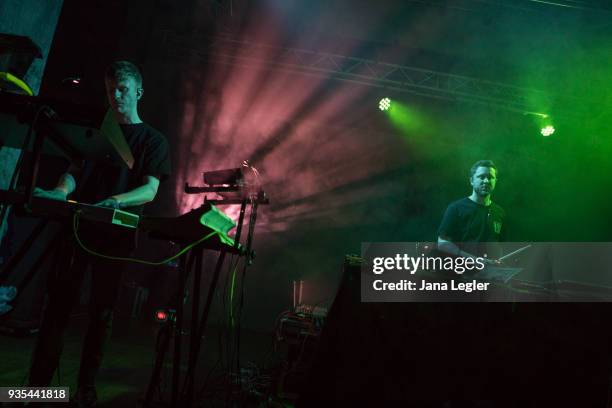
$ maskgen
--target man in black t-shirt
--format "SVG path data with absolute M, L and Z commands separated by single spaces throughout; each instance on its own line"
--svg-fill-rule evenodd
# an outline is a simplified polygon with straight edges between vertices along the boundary
M 135 65 L 126 61 L 117 61 L 109 67 L 105 76 L 105 84 L 109 103 L 134 157 L 134 168 L 116 167 L 102 163 L 86 163 L 81 172 L 69 171 L 62 175 L 55 189 L 48 191 L 36 189 L 35 194 L 42 197 L 65 201 L 72 192 L 78 201 L 142 214 L 143 205 L 155 199 L 160 182 L 170 174 L 169 144 L 162 134 L 142 122 L 138 114 L 138 102 L 143 94 L 141 74 Z M 30 372 L 29 386 L 48 386 L 58 365 L 62 347 L 62 333 L 68 322 L 71 311 L 79 296 L 84 273 L 91 265 L 92 277 L 89 310 L 89 323 L 83 344 L 77 391 L 74 398 L 79 407 L 96 407 L 95 378 L 101 364 L 105 342 L 110 333 L 114 305 L 120 288 L 123 263 L 88 254 L 71 238 L 63 247 L 58 277 L 49 285 L 49 302 L 45 310 Z M 135 247 L 135 236 L 124 228 L 81 221 L 78 231 L 79 239 L 88 248 L 104 255 L 124 257 L 130 256 Z
M 497 258 L 501 255 L 498 246 L 489 244 L 503 240 L 504 231 L 505 211 L 498 205 L 492 202 L 491 195 L 496 186 L 497 178 L 497 168 L 491 160 L 480 160 L 471 167 L 470 174 L 470 183 L 472 187 L 471 195 L 451 203 L 447 208 L 438 231 L 438 248 L 444 252 L 457 256 L 474 258 L 486 254 L 489 260 Z
M 480 308 L 468 303 L 443 303 L 431 308 L 430 317 L 436 319 L 438 327 L 434 333 L 436 337 L 452 340 L 454 350 L 460 350 L 456 353 L 445 354 L 445 358 L 436 361 L 443 371 L 448 367 L 460 367 L 466 375 L 452 377 L 440 386 L 458 390 L 464 401 L 447 401 L 447 406 L 473 406 L 494 406 L 493 401 L 486 401 L 492 391 L 489 381 L 499 369 L 492 362 L 499 361 L 498 356 L 491 345 L 498 342 L 491 325 L 508 315 L 504 307 L 488 304 Z M 452 202 L 446 210 L 438 231 L 438 249 L 446 255 L 467 258 L 485 257 L 484 264 L 494 265 L 501 254 L 496 243 L 503 239 L 505 212 L 500 206 L 492 202 L 491 195 L 497 184 L 497 168 L 491 160 L 480 160 L 471 167 L 469 180 L 473 190 L 469 196 Z M 478 301 L 487 299 L 487 294 L 476 293 Z M 457 277 L 457 273 L 452 273 L 452 277 Z

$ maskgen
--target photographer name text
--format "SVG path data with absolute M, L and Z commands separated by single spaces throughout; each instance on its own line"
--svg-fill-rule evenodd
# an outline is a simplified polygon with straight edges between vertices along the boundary
M 487 291 L 490 283 L 486 282 L 481 282 L 476 280 L 468 281 L 450 280 L 450 282 L 430 282 L 425 280 L 418 282 L 404 279 L 396 282 L 385 282 L 379 279 L 373 281 L 373 288 L 377 291 L 423 291 L 432 292 L 455 291 L 460 291 L 468 293 L 479 291 Z

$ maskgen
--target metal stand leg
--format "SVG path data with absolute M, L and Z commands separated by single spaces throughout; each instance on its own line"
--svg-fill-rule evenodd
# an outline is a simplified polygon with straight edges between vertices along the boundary
M 194 278 L 192 294 L 192 306 L 191 337 L 189 355 L 189 363 L 186 378 L 186 387 L 185 406 L 190 407 L 193 401 L 194 385 L 194 372 L 197 359 L 197 350 L 201 341 L 201 337 L 198 337 L 197 329 L 200 311 L 200 290 L 202 270 L 202 262 L 203 252 L 202 248 L 195 248 L 195 263 Z
M 199 354 L 201 342 L 210 312 L 212 302 L 218 281 L 221 269 L 225 258 L 226 252 L 222 251 L 219 255 L 208 291 L 206 300 L 199 324 L 196 326 L 192 327 L 192 343 L 193 349 L 190 353 L 191 356 L 186 377 L 188 382 L 187 385 L 187 395 L 186 400 L 187 404 L 185 406 L 189 407 L 193 400 L 193 392 L 195 369 Z
M 171 407 L 179 407 L 179 386 L 180 372 L 182 325 L 183 306 L 186 286 L 186 280 L 190 269 L 192 268 L 194 259 L 190 251 L 179 260 L 179 279 L 177 291 L 171 300 L 168 309 L 174 309 L 176 320 L 168 322 L 166 326 L 161 329 L 160 334 L 161 338 L 159 347 L 156 351 L 156 359 L 153 370 L 147 389 L 143 406 L 147 408 L 151 406 L 155 390 L 160 384 L 163 365 L 170 343 L 170 339 L 174 334 L 174 348 L 172 374 L 171 403 Z
M 155 388 L 159 386 L 161 379 L 161 371 L 162 371 L 166 353 L 168 349 L 174 326 L 173 321 L 168 321 L 161 329 L 158 335 L 158 344 L 157 355 L 149 384 L 147 388 L 143 405 L 144 408 L 150 408 Z
M 187 278 L 190 270 L 192 269 L 194 258 L 192 251 L 189 251 L 188 254 L 181 258 L 179 277 L 179 286 L 182 288 L 176 304 L 176 317 L 174 343 L 173 370 L 172 376 L 171 407 L 181 407 L 179 398 L 180 392 L 179 388 L 180 376 L 182 332 L 183 326 L 184 295 L 186 287 Z

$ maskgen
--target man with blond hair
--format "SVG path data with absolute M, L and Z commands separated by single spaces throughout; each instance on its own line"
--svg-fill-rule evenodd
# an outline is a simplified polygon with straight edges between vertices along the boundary
M 165 137 L 159 132 L 143 122 L 138 113 L 138 103 L 143 95 L 142 77 L 140 71 L 132 62 L 118 60 L 109 66 L 105 75 L 105 84 L 108 102 L 134 157 L 134 166 L 130 169 L 105 163 L 88 162 L 80 172 L 72 168 L 61 176 L 54 190 L 35 189 L 36 196 L 65 201 L 72 193 L 78 201 L 122 210 L 141 215 L 144 205 L 155 199 L 160 182 L 170 174 L 169 146 Z M 30 371 L 29 386 L 48 386 L 58 365 L 62 348 L 62 337 L 72 309 L 79 297 L 85 271 L 91 266 L 92 275 L 89 308 L 89 322 L 83 341 L 77 391 L 73 399 L 78 407 L 95 407 L 97 403 L 95 379 L 101 365 L 105 343 L 110 335 L 114 305 L 120 288 L 123 263 L 91 255 L 82 249 L 79 244 L 73 238 L 63 246 L 60 258 L 63 264 L 59 269 L 58 277 L 49 284 L 49 300 L 44 313 Z M 136 244 L 135 235 L 109 226 L 82 221 L 78 230 L 79 240 L 89 249 L 101 254 L 124 257 L 132 253 Z

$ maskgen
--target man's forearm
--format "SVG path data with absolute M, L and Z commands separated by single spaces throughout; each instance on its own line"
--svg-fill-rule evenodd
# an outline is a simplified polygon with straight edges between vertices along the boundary
M 76 182 L 73 176 L 69 173 L 64 173 L 60 178 L 55 188 L 54 189 L 63 193 L 67 196 L 71 194 L 75 190 L 76 186 Z
M 476 259 L 476 256 L 472 254 L 462 250 L 454 243 L 450 241 L 442 240 L 440 239 L 438 242 L 438 249 L 449 254 L 465 258 L 471 258 Z
M 115 195 L 111 197 L 116 200 L 121 208 L 132 207 L 142 205 L 152 201 L 156 195 L 156 191 L 152 187 L 147 184 L 141 186 L 127 192 L 120 194 Z

